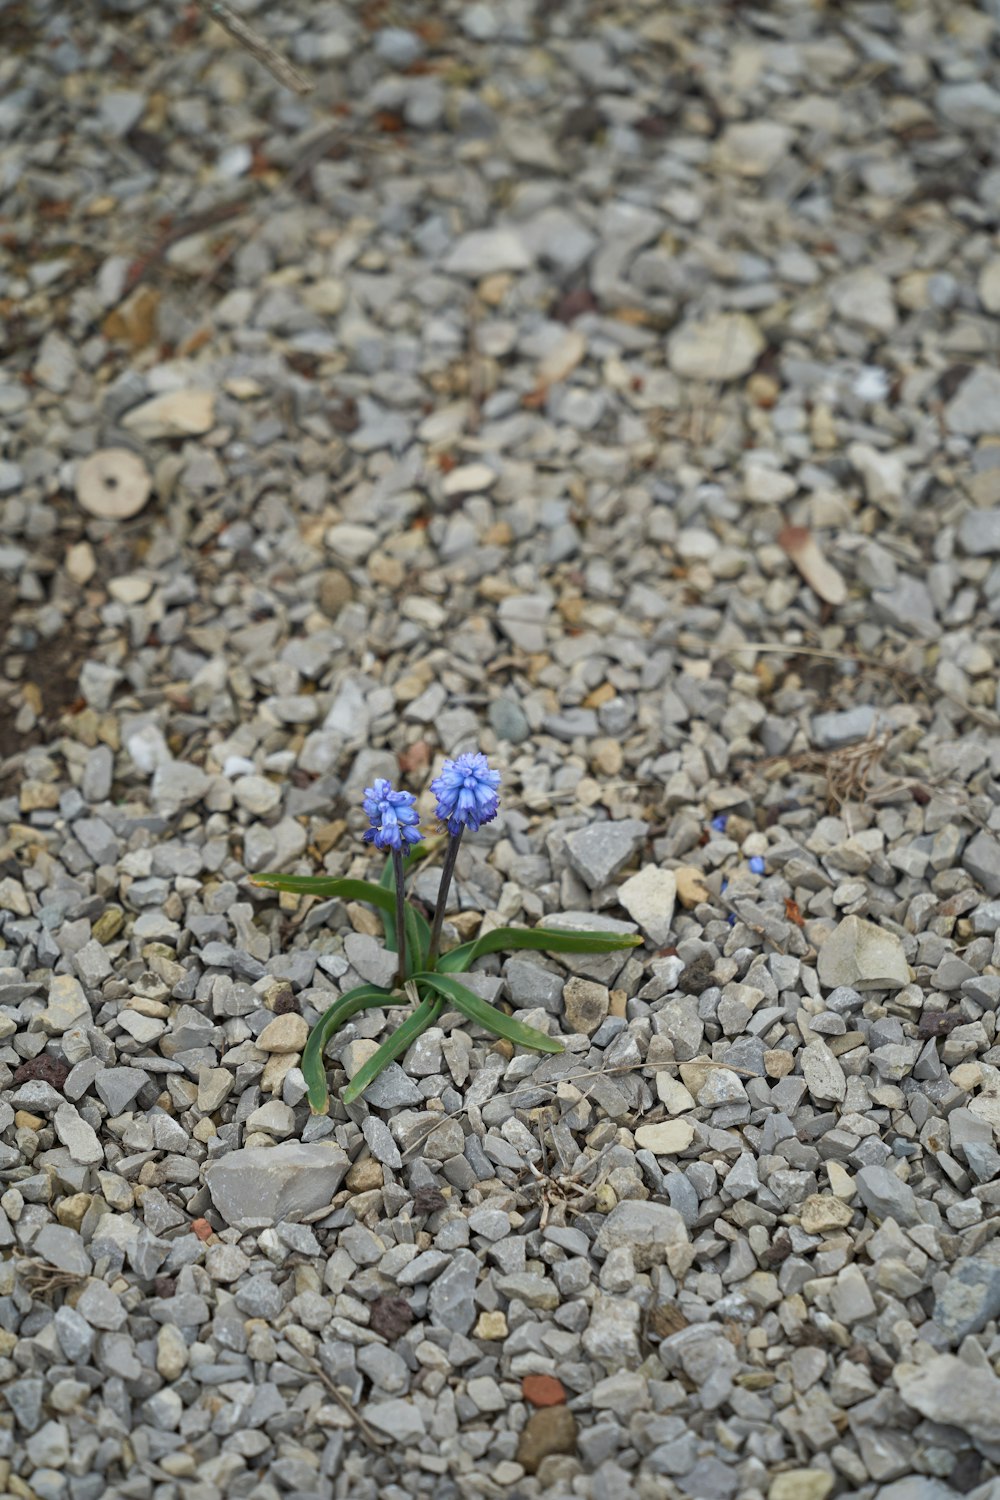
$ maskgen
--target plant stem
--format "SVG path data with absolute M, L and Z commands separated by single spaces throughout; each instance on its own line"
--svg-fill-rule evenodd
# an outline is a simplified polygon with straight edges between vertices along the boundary
M 437 898 L 427 959 L 427 969 L 433 969 L 436 958 L 446 906 L 447 898 L 454 872 L 461 836 L 461 830 L 458 834 L 450 835 L 445 855 Z
M 396 938 L 399 963 L 396 982 L 401 986 L 407 978 L 406 960 L 406 939 L 403 870 L 403 855 L 400 847 L 392 850 L 395 891 L 396 913 Z

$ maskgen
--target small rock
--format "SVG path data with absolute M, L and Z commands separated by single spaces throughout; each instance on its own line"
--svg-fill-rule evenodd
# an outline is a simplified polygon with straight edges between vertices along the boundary
M 689 1122 L 681 1120 L 671 1120 L 663 1123 L 639 1127 L 634 1133 L 636 1144 L 642 1149 L 648 1149 L 658 1155 L 675 1155 L 687 1150 L 694 1138 L 694 1128 Z
M 142 511 L 151 494 L 152 480 L 141 458 L 129 449 L 111 448 L 96 451 L 78 465 L 75 482 L 76 494 L 81 507 L 90 514 L 101 519 L 116 520 L 129 519 Z
M 757 326 L 749 316 L 743 313 L 721 313 L 699 322 L 682 323 L 671 335 L 668 341 L 668 361 L 673 373 L 685 379 L 715 382 L 725 382 L 737 379 L 751 371 L 766 347 L 766 341 Z
M 329 1204 L 350 1166 L 349 1158 L 339 1147 L 327 1142 L 300 1143 L 290 1142 L 272 1147 L 251 1147 L 238 1150 L 208 1164 L 204 1173 L 214 1205 L 228 1225 L 245 1230 L 267 1227 L 285 1220 L 295 1220 Z
M 631 1251 L 637 1271 L 645 1271 L 666 1261 L 668 1249 L 688 1243 L 688 1231 L 679 1212 L 665 1204 L 633 1199 L 618 1203 L 607 1216 L 597 1236 L 597 1244 L 606 1252 L 624 1246 Z
M 1000 371 L 990 366 L 976 368 L 965 380 L 944 408 L 944 420 L 951 431 L 969 437 L 1000 433 Z
M 121 425 L 145 440 L 172 439 L 201 435 L 209 431 L 214 423 L 215 393 L 205 389 L 189 389 L 170 392 L 154 397 L 127 411 L 121 419 Z
M 40 1013 L 38 1018 L 43 1028 L 52 1035 L 61 1035 L 80 1024 L 91 1019 L 91 1007 L 81 984 L 75 976 L 62 974 L 53 976 L 50 984 L 46 1007 Z
M 887 1167 L 870 1165 L 859 1170 L 855 1181 L 858 1193 L 864 1205 L 879 1222 L 891 1217 L 903 1228 L 922 1223 L 916 1196 L 912 1189 Z
M 936 1298 L 933 1318 L 952 1344 L 959 1344 L 966 1336 L 981 1332 L 988 1322 L 1000 1316 L 1000 1263 L 995 1254 L 992 1259 L 982 1256 L 963 1258 L 950 1267 L 948 1279 Z M 998 1245 L 994 1239 L 989 1249 Z
M 618 901 L 658 948 L 667 942 L 671 929 L 677 891 L 676 878 L 672 871 L 648 864 L 622 884 L 618 893 Z
M 984 830 L 979 830 L 966 846 L 961 856 L 961 863 L 964 869 L 979 883 L 989 896 L 994 897 L 1000 896 L 1000 843 L 994 835 Z
M 826 1500 L 834 1488 L 835 1480 L 833 1475 L 822 1469 L 809 1469 L 797 1468 L 784 1471 L 773 1479 L 768 1491 L 768 1500 Z
M 940 1354 L 919 1365 L 902 1364 L 894 1367 L 893 1378 L 903 1401 L 933 1423 L 956 1428 L 967 1434 L 975 1444 L 994 1457 L 1000 1452 L 997 1433 L 996 1413 L 1000 1410 L 1000 1380 L 988 1366 L 975 1365 L 949 1354 Z
M 444 262 L 445 272 L 479 279 L 501 272 L 518 272 L 528 269 L 532 264 L 531 256 L 520 235 L 513 229 L 501 227 L 492 229 L 471 231 L 460 238 L 451 249 Z
M 271 1053 L 301 1053 L 305 1046 L 309 1032 L 308 1024 L 302 1016 L 293 1012 L 289 1012 L 278 1016 L 266 1025 L 257 1038 L 255 1045 L 261 1050 Z
M 520 1435 L 516 1452 L 516 1460 L 528 1474 L 535 1474 L 543 1460 L 551 1455 L 573 1453 L 576 1447 L 577 1435 L 577 1420 L 565 1405 L 554 1405 L 536 1410 L 529 1417 Z
M 648 826 L 645 822 L 635 819 L 625 819 L 620 821 L 606 820 L 575 831 L 566 838 L 566 851 L 572 867 L 590 888 L 599 888 L 609 883 L 613 877 L 634 855 L 646 838 Z
M 566 1025 L 574 1033 L 592 1035 L 607 1017 L 610 1004 L 610 993 L 607 987 L 601 984 L 574 976 L 566 984 L 563 989 Z
M 820 947 L 817 967 L 820 981 L 828 990 L 846 986 L 862 992 L 873 990 L 899 990 L 910 983 L 910 973 L 900 938 L 857 916 L 852 915 L 843 919 Z

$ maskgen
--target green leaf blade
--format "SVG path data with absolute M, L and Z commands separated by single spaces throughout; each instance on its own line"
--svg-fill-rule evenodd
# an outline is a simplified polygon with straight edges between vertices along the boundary
M 361 1067 L 341 1093 L 341 1098 L 345 1105 L 353 1103 L 385 1068 L 403 1054 L 420 1034 L 434 1024 L 445 1007 L 442 998 L 427 996 L 401 1024 L 392 1035 Z
M 438 972 L 453 973 L 466 972 L 477 959 L 489 953 L 500 951 L 535 950 L 552 952 L 601 954 L 643 945 L 639 935 L 604 932 L 589 932 L 560 929 L 503 927 L 494 929 L 472 941 L 448 952 L 438 963 Z
M 400 1006 L 407 1003 L 404 997 L 395 995 L 371 984 L 365 984 L 350 990 L 331 1005 L 311 1030 L 302 1055 L 301 1069 L 307 1085 L 307 1097 L 312 1114 L 327 1114 L 329 1107 L 329 1098 L 324 1057 L 325 1048 L 337 1030 L 359 1011 L 367 1008 Z
M 322 876 L 298 876 L 266 872 L 250 876 L 251 883 L 270 889 L 323 898 L 335 898 L 368 902 L 384 912 L 392 910 L 393 898 L 391 892 L 387 892 L 373 882 L 356 879 Z
M 562 1042 L 536 1029 L 515 1020 L 487 1002 L 449 975 L 436 972 L 416 976 L 418 980 L 444 997 L 469 1019 L 519 1046 L 548 1053 L 560 1053 L 565 1050 Z

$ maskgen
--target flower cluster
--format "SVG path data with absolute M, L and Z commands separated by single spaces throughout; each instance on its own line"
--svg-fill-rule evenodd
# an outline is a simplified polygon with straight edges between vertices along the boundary
M 466 827 L 474 832 L 496 817 L 499 804 L 498 790 L 501 780 L 500 773 L 490 768 L 485 755 L 478 753 L 463 753 L 453 760 L 445 761 L 440 775 L 431 782 L 431 789 L 437 799 L 436 815 L 447 827 L 451 836 L 458 836 Z
M 365 789 L 363 807 L 372 825 L 363 835 L 364 841 L 372 843 L 381 850 L 398 850 L 419 842 L 421 837 L 414 795 L 408 792 L 394 790 L 388 780 L 379 777 L 371 787 Z

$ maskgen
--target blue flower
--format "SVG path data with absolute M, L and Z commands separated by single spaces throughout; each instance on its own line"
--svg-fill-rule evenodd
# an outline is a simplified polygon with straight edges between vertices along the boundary
M 475 832 L 482 824 L 492 821 L 497 814 L 499 802 L 497 790 L 500 784 L 500 773 L 489 768 L 485 755 L 479 753 L 465 753 L 445 762 L 440 775 L 431 782 L 431 789 L 437 799 L 436 816 L 447 824 L 449 833 L 456 837 L 465 827 Z
M 420 834 L 414 794 L 394 790 L 388 780 L 379 777 L 371 787 L 365 789 L 363 807 L 372 825 L 363 835 L 364 841 L 374 843 L 380 850 L 397 850 L 420 841 Z
M 765 859 L 761 856 L 751 856 L 748 861 L 748 865 L 751 872 L 758 875 L 765 874 Z
M 711 828 L 717 832 L 724 833 L 727 825 L 727 816 L 724 814 L 719 814 L 711 819 Z

